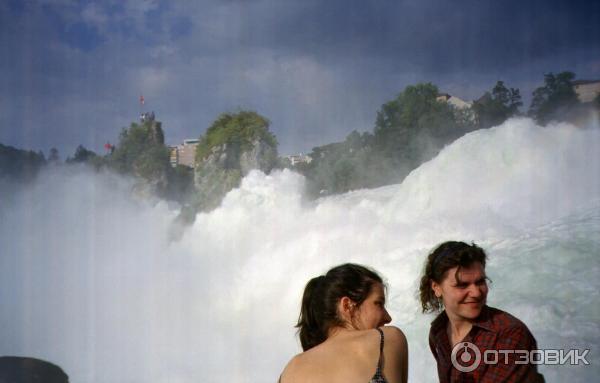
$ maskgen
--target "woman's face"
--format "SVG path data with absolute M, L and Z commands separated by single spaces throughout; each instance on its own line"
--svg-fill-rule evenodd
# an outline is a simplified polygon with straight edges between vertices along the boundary
M 383 285 L 380 283 L 375 283 L 372 288 L 370 294 L 356 310 L 353 316 L 352 325 L 359 330 L 373 329 L 384 325 L 391 322 L 391 317 L 385 307 L 385 293 Z
M 486 301 L 488 289 L 484 267 L 478 262 L 466 267 L 460 268 L 456 267 L 449 269 L 441 283 L 432 282 L 432 288 L 435 294 L 438 298 L 442 298 L 445 310 L 451 321 L 465 321 L 472 322 L 479 316 Z

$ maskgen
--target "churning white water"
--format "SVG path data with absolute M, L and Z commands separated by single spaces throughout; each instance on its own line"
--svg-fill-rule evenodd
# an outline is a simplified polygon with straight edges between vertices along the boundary
M 395 324 L 407 334 L 410 350 L 410 381 L 436 382 L 435 364 L 427 346 L 427 332 L 432 316 L 420 314 L 416 291 L 424 256 L 439 242 L 451 239 L 474 241 L 488 250 L 490 260 L 487 270 L 493 282 L 488 303 L 513 313 L 528 324 L 541 348 L 590 349 L 587 366 L 539 366 L 549 382 L 588 382 L 600 375 L 600 129 L 558 125 L 542 128 L 523 118 L 492 129 L 470 133 L 444 149 L 437 157 L 414 171 L 402 184 L 309 201 L 302 197 L 304 178 L 287 170 L 267 176 L 255 171 L 244 179 L 240 188 L 229 193 L 218 210 L 201 215 L 178 242 L 169 242 L 168 230 L 177 213 L 162 202 L 141 201 L 130 194 L 130 182 L 109 174 L 93 175 L 82 169 L 62 168 L 46 171 L 31 188 L 0 189 L 0 354 L 38 357 L 59 364 L 74 382 L 274 382 L 288 359 L 300 350 L 293 327 L 298 314 L 300 296 L 306 280 L 337 264 L 350 261 L 371 265 L 384 275 L 389 285 L 389 308 Z

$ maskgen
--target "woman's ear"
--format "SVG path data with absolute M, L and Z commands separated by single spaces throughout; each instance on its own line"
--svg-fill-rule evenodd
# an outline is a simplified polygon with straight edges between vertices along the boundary
M 437 298 L 441 298 L 442 296 L 442 290 L 440 285 L 436 282 L 432 280 L 431 283 L 431 288 Z
M 355 309 L 356 309 L 356 303 L 346 296 L 345 296 L 340 299 L 340 300 L 338 304 L 338 312 L 339 312 L 342 319 L 346 321 L 351 321 L 353 317 Z

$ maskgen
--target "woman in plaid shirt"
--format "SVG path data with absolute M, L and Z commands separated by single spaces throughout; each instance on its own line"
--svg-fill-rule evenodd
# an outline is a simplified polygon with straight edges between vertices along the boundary
M 485 274 L 486 254 L 480 247 L 462 242 L 451 241 L 440 244 L 428 257 L 420 284 L 420 298 L 423 312 L 441 312 L 432 323 L 429 335 L 430 348 L 437 362 L 439 382 L 543 382 L 543 376 L 538 373 L 536 365 L 529 363 L 529 352 L 538 348 L 535 339 L 525 324 L 510 314 L 486 305 L 486 299 L 488 291 L 487 278 Z

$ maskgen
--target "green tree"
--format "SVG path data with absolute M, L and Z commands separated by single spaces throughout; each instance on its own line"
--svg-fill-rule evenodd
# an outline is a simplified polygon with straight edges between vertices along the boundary
M 407 169 L 413 169 L 425 160 L 429 159 L 434 154 L 444 145 L 465 133 L 466 128 L 457 123 L 453 107 L 445 102 L 438 101 L 438 88 L 429 82 L 406 87 L 402 93 L 395 99 L 383 105 L 377 114 L 374 132 L 374 149 L 390 161 L 390 165 L 401 170 L 398 176 L 403 177 Z
M 268 129 L 270 123 L 266 118 L 253 111 L 243 111 L 236 113 L 222 113 L 200 138 L 196 151 L 196 166 L 194 174 L 194 180 L 195 192 L 192 203 L 198 210 L 207 210 L 216 207 L 227 192 L 239 185 L 241 178 L 254 168 L 267 172 L 271 171 L 278 163 L 276 138 Z
M 574 72 L 565 71 L 555 75 L 550 73 L 544 75 L 544 86 L 536 88 L 533 93 L 533 97 L 531 105 L 529 109 L 529 115 L 533 117 L 541 124 L 545 124 L 552 120 L 567 120 L 569 116 L 580 104 L 572 83 L 575 78 Z
M 202 162 L 211 152 L 212 148 L 220 146 L 224 144 L 235 147 L 238 153 L 249 149 L 256 140 L 262 141 L 271 147 L 275 149 L 278 145 L 276 137 L 268 130 L 270 123 L 268 119 L 253 111 L 241 111 L 237 113 L 223 113 L 213 123 L 202 137 L 196 150 L 196 162 Z
M 293 168 L 305 175 L 307 179 L 307 188 L 310 195 L 318 196 L 341 193 L 354 189 L 374 187 L 390 183 L 390 175 L 399 168 L 390 166 L 387 160 L 374 150 L 374 136 L 369 132 L 360 133 L 353 131 L 346 137 L 345 141 L 313 148 L 309 155 L 313 161 Z
M 35 177 L 46 163 L 43 153 L 41 151 L 37 153 L 32 151 L 28 151 L 17 149 L 13 147 L 0 144 L 0 179 L 5 178 L 20 181 L 29 181 Z
M 518 114 L 519 108 L 522 104 L 521 97 L 519 89 L 506 87 L 503 81 L 498 81 L 491 92 L 487 92 L 478 100 L 474 102 L 473 109 L 477 116 L 477 123 L 479 128 L 487 128 L 499 125 L 509 118 Z
M 140 124 L 132 123 L 128 129 L 123 128 L 119 138 L 119 142 L 110 157 L 110 163 L 113 168 L 122 173 L 133 174 L 153 183 L 158 183 L 160 188 L 166 185 L 166 177 L 170 167 L 168 149 L 164 144 L 164 135 L 160 122 L 152 120 L 153 121 L 146 121 Z
M 66 162 L 69 163 L 86 163 L 91 160 L 97 157 L 96 153 L 92 151 L 87 149 L 82 145 L 80 144 L 76 149 L 75 153 L 74 153 L 73 157 L 67 157 Z
M 354 189 L 380 186 L 400 181 L 413 169 L 436 154 L 445 145 L 474 128 L 471 111 L 458 109 L 443 101 L 438 100 L 439 92 L 435 85 L 427 83 L 407 87 L 394 99 L 382 105 L 377 115 L 373 134 L 353 132 L 342 142 L 330 144 L 314 148 L 310 154 L 313 162 L 300 168 L 308 179 L 308 191 L 315 195 L 339 193 Z

